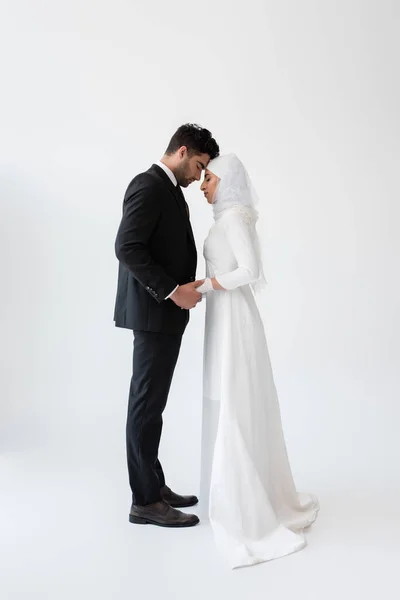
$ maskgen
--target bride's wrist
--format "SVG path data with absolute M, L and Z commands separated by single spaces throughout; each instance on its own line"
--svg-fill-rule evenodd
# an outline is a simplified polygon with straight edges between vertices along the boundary
M 211 280 L 211 285 L 212 283 L 213 290 L 225 290 L 225 288 L 223 288 L 215 277 L 214 276 Z
M 209 292 L 214 290 L 213 284 L 211 279 L 210 278 L 206 278 L 203 283 L 202 285 L 195 289 L 199 292 L 203 294 L 205 294 Z

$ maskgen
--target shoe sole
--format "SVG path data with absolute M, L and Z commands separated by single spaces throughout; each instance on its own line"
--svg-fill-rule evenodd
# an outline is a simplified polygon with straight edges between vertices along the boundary
M 129 522 L 135 524 L 150 524 L 162 527 L 175 528 L 184 528 L 191 527 L 196 525 L 200 522 L 199 518 L 197 521 L 189 523 L 175 523 L 171 524 L 167 523 L 161 523 L 150 519 L 146 519 L 141 517 L 136 517 L 132 515 L 129 515 Z

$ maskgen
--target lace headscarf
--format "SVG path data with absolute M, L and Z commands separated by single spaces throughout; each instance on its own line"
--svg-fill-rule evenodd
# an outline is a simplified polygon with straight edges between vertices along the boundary
M 258 219 L 258 213 L 255 207 L 258 203 L 258 198 L 249 176 L 243 164 L 235 154 L 230 154 L 222 155 L 210 161 L 207 167 L 208 170 L 219 178 L 213 201 L 214 220 L 218 220 L 225 215 L 227 211 L 233 211 L 239 214 L 243 222 L 250 227 L 251 234 L 258 261 L 260 277 L 252 286 L 253 290 L 257 292 L 261 291 L 266 283 L 263 269 L 260 242 L 256 227 L 256 223 Z

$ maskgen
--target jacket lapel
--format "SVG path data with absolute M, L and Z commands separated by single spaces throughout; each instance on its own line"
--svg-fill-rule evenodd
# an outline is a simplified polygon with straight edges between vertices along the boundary
M 182 207 L 185 218 L 187 225 L 189 236 L 194 244 L 195 244 L 195 242 L 190 220 L 189 209 L 185 198 L 180 186 L 178 185 L 176 189 L 178 195 L 180 199 L 180 206 Z
M 161 177 L 166 184 L 170 192 L 174 197 L 178 205 L 185 220 L 188 231 L 189 236 L 193 244 L 195 245 L 194 237 L 190 221 L 188 209 L 187 204 L 182 191 L 179 185 L 175 187 L 170 179 L 166 173 L 159 166 L 154 164 L 151 168 L 151 170 L 155 171 L 157 175 Z

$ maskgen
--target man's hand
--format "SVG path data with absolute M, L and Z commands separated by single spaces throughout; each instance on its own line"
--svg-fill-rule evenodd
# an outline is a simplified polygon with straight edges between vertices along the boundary
M 184 285 L 179 286 L 175 292 L 169 298 L 178 306 L 183 309 L 191 309 L 195 307 L 198 302 L 202 300 L 202 293 L 197 292 L 196 288 L 200 286 L 205 280 L 199 280 L 197 281 L 188 283 Z

